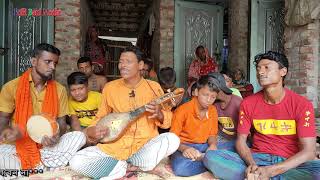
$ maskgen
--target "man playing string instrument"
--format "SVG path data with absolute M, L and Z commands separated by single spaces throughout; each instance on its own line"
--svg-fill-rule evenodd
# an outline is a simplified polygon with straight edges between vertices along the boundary
M 65 117 L 68 113 L 67 98 L 67 93 L 64 87 L 60 84 L 52 79 L 53 74 L 59 59 L 60 54 L 60 50 L 49 44 L 42 43 L 37 45 L 33 51 L 31 57 L 31 61 L 32 67 L 25 72 L 19 77 L 5 84 L 2 89 L 0 95 L 0 169 L 42 169 L 45 167 L 54 168 L 66 165 L 76 151 L 80 149 L 86 142 L 86 136 L 81 132 L 75 132 L 64 134 L 66 130 L 66 126 Z M 60 133 L 56 134 L 52 137 L 45 136 L 42 140 L 41 144 L 34 142 L 29 136 L 26 129 L 26 125 L 29 117 L 36 114 L 45 114 L 56 120 L 59 125 Z
M 143 171 L 150 171 L 164 158 L 176 151 L 179 145 L 179 139 L 174 133 L 168 133 L 158 134 L 158 127 L 165 128 L 169 128 L 171 124 L 172 112 L 168 110 L 161 109 L 159 105 L 152 101 L 163 94 L 161 87 L 157 82 L 147 80 L 142 77 L 140 72 L 144 65 L 141 51 L 137 48 L 133 47 L 129 47 L 121 53 L 118 66 L 122 78 L 110 82 L 105 85 L 102 95 L 102 102 L 97 114 L 96 122 L 110 113 L 128 112 L 145 105 L 146 111 L 133 123 L 129 127 L 119 139 L 113 142 L 106 144 L 99 143 L 95 146 L 88 147 L 78 152 L 70 162 L 71 168 L 77 172 L 93 178 L 107 177 L 110 179 L 115 179 L 123 177 L 126 173 L 128 165 L 137 167 Z M 107 128 L 99 126 L 92 126 L 84 130 L 89 140 L 97 142 L 109 133 Z

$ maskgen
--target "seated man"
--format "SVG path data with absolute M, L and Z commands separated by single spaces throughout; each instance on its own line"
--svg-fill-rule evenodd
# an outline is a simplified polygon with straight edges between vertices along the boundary
M 121 53 L 118 67 L 122 78 L 112 81 L 105 86 L 102 95 L 102 102 L 97 114 L 96 123 L 110 113 L 129 112 L 135 110 L 145 110 L 146 111 L 130 124 L 123 134 L 116 140 L 107 144 L 99 143 L 95 146 L 91 146 L 79 151 L 70 162 L 71 168 L 77 172 L 93 178 L 100 178 L 105 177 L 109 179 L 116 179 L 125 176 L 128 165 L 135 166 L 128 169 L 132 170 L 138 168 L 143 171 L 149 171 L 154 169 L 161 160 L 176 151 L 179 145 L 179 139 L 174 133 L 168 133 L 158 134 L 158 127 L 165 128 L 169 128 L 171 124 L 172 112 L 168 110 L 161 110 L 160 106 L 153 100 L 163 95 L 163 91 L 157 82 L 145 79 L 141 76 L 140 72 L 143 67 L 142 54 L 138 48 L 133 47 L 129 47 Z M 88 138 L 92 142 L 98 142 L 109 133 L 108 128 L 93 125 L 84 130 Z
M 204 153 L 209 150 L 217 150 L 217 141 L 216 137 L 218 130 L 218 116 L 217 109 L 212 105 L 216 99 L 219 91 L 218 84 L 219 82 L 214 78 L 207 76 L 202 76 L 197 82 L 197 87 L 195 91 L 195 97 L 190 101 L 178 107 L 174 114 L 170 131 L 176 134 L 180 139 L 180 145 L 178 149 L 171 157 L 172 168 L 175 175 L 180 176 L 193 176 L 207 171 L 202 162 L 202 158 Z
M 315 128 L 314 109 L 311 103 L 303 97 L 284 87 L 284 79 L 288 71 L 288 61 L 285 55 L 275 52 L 270 51 L 266 53 L 257 55 L 255 58 L 258 82 L 263 89 L 257 93 L 243 100 L 240 108 L 238 128 L 238 135 L 236 143 L 236 148 L 239 155 L 233 152 L 224 150 L 210 151 L 205 155 L 204 162 L 205 166 L 212 171 L 215 176 L 222 179 L 244 179 L 246 175 L 253 174 L 260 179 L 320 179 L 320 160 L 315 160 L 316 144 L 316 135 Z M 247 145 L 246 141 L 252 127 L 253 142 L 251 150 Z
M 217 148 L 220 149 L 224 149 L 236 152 L 235 147 L 235 143 L 237 135 L 236 131 L 238 122 L 240 104 L 242 100 L 239 96 L 233 95 L 231 90 L 226 86 L 226 83 L 222 74 L 218 73 L 209 73 L 209 76 L 214 78 L 218 80 L 219 84 L 220 91 L 219 92 L 216 100 L 214 104 L 217 109 L 218 113 L 218 128 L 219 126 L 218 137 L 217 139 L 218 143 Z
M 91 59 L 88 57 L 81 57 L 77 62 L 77 66 L 80 72 L 85 73 L 88 78 L 88 84 L 89 90 L 94 91 L 100 92 L 101 93 L 105 84 L 107 83 L 107 81 L 106 77 L 101 75 L 97 75 L 93 73 L 93 68 Z
M 5 84 L 2 89 L 0 95 L 0 170 L 10 169 L 14 170 L 27 169 L 44 169 L 45 167 L 52 168 L 62 167 L 67 165 L 72 156 L 86 143 L 86 138 L 83 132 L 73 132 L 65 134 L 66 128 L 65 116 L 68 114 L 67 93 L 64 87 L 60 84 L 52 79 L 53 73 L 58 63 L 60 52 L 57 48 L 49 44 L 42 43 L 36 46 L 32 53 L 31 60 L 32 67 L 25 72 L 19 77 Z M 45 114 L 56 120 L 59 125 L 60 134 L 56 134 L 52 137 L 43 136 L 41 144 L 34 142 L 29 136 L 26 129 L 26 125 L 29 118 L 33 115 L 39 114 Z
M 157 82 L 158 80 L 156 72 L 153 69 L 153 64 L 152 60 L 148 58 L 144 58 L 143 60 L 144 62 L 144 66 L 142 70 L 141 71 L 141 75 L 146 79 L 152 80 Z
M 88 79 L 84 73 L 78 72 L 73 72 L 68 76 L 67 81 L 71 97 L 69 99 L 69 110 L 71 121 L 71 126 L 72 130 L 79 131 L 91 125 L 94 120 L 99 107 L 101 102 L 101 93 L 93 91 L 88 91 Z

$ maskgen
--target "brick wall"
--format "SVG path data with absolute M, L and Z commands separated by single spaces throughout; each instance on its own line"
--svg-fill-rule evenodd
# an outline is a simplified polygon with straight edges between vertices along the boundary
M 60 0 L 55 0 L 55 7 L 62 10 L 61 16 L 55 17 L 55 38 L 54 42 L 55 46 L 61 50 L 61 54 L 58 66 L 57 67 L 55 76 L 56 80 L 65 85 L 66 85 L 66 78 L 69 74 L 77 69 L 76 62 L 80 55 L 80 0 L 70 0 L 66 1 Z
M 229 13 L 228 11 L 229 16 L 228 21 L 229 19 L 228 25 L 229 23 L 229 57 L 228 61 L 229 61 L 228 65 L 230 69 L 240 68 L 241 69 L 245 72 L 247 72 L 248 54 L 248 35 L 249 37 L 248 30 L 248 24 L 249 18 L 248 20 L 249 12 L 248 14 L 249 8 L 249 1 L 247 0 L 233 0 L 229 1 Z
M 160 68 L 168 66 L 173 68 L 173 59 L 174 53 L 173 49 L 174 39 L 174 1 L 172 0 L 161 0 L 160 3 Z
M 153 11 L 156 21 L 156 25 L 155 30 L 153 36 L 153 40 L 152 44 L 151 55 L 155 62 L 155 65 L 156 69 L 168 66 L 173 68 L 173 58 L 174 54 L 173 50 L 174 32 L 174 0 L 155 0 L 153 3 Z
M 319 68 L 319 49 L 320 39 L 319 34 L 320 24 L 318 19 L 316 21 L 307 25 L 298 27 L 285 27 L 285 53 L 289 60 L 289 73 L 287 77 L 286 83 L 288 87 L 299 94 L 304 96 L 311 100 L 315 108 L 319 107 Z

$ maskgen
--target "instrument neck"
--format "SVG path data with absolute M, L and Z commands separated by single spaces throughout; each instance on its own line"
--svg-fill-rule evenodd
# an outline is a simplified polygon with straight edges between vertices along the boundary
M 130 116 L 133 118 L 136 118 L 146 111 L 145 105 L 142 106 L 138 108 L 133 111 L 130 112 Z
M 158 98 L 154 100 L 156 104 L 161 104 L 163 102 L 167 101 L 167 100 L 172 98 L 173 96 L 174 98 L 174 93 L 172 92 L 170 93 L 165 94 Z M 133 118 L 136 118 L 146 111 L 145 105 L 142 106 L 138 108 L 133 111 L 130 112 L 130 116 Z

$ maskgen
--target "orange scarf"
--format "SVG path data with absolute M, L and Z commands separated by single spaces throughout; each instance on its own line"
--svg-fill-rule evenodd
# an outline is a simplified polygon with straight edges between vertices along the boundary
M 16 96 L 15 119 L 15 123 L 19 128 L 21 132 L 23 137 L 16 141 L 16 148 L 19 159 L 20 157 L 22 169 L 31 169 L 36 167 L 41 161 L 39 148 L 40 150 L 41 146 L 33 141 L 29 136 L 26 130 L 26 124 L 29 118 L 33 113 L 31 92 L 30 91 L 30 87 L 29 78 L 32 70 L 31 68 L 24 72 L 20 78 L 17 89 Z M 57 117 L 58 113 L 58 98 L 55 81 L 49 80 L 47 83 L 45 95 L 44 100 L 42 106 L 42 113 L 48 114 L 53 117 Z

